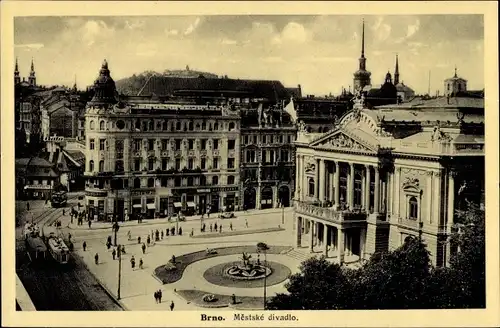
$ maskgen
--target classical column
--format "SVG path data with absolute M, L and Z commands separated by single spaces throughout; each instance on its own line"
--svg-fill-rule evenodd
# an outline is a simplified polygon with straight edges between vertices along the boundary
M 434 182 L 433 185 L 433 195 L 434 193 L 432 205 L 433 205 L 432 213 L 433 215 L 432 219 L 437 225 L 441 225 L 441 207 L 440 205 L 443 200 L 442 201 L 441 194 L 441 173 L 439 172 L 434 172 L 433 177 Z
M 376 166 L 374 167 L 375 171 L 375 181 L 374 200 L 374 213 L 378 213 L 380 209 L 380 200 L 379 202 L 380 196 L 380 175 L 378 166 Z
M 451 235 L 451 228 L 453 224 L 454 218 L 454 198 L 455 194 L 454 179 L 455 173 L 451 168 L 448 171 L 448 192 L 447 190 L 448 196 L 447 212 L 446 219 L 447 217 L 446 227 L 446 232 L 449 238 Z M 451 254 L 450 243 L 446 243 L 446 266 L 449 266 L 450 258 Z
M 368 212 L 370 208 L 370 186 L 371 174 L 370 165 L 365 165 L 366 173 L 365 185 L 364 187 L 365 191 L 364 206 L 365 210 Z
M 339 169 L 340 171 L 340 166 L 338 162 L 334 162 L 335 166 L 334 181 L 334 195 L 335 209 L 338 209 L 339 207 L 339 182 L 340 174 Z
M 365 204 L 366 194 L 365 196 L 366 188 L 365 189 L 366 181 L 366 172 L 362 172 L 361 175 L 361 207 L 364 208 L 365 208 Z
M 334 169 L 332 167 L 332 162 L 328 162 L 330 163 L 329 168 L 328 178 L 329 184 L 329 200 L 333 205 L 334 199 L 334 183 L 335 179 L 334 172 L 330 172 L 330 170 Z
M 433 201 L 432 197 L 433 193 L 433 174 L 432 170 L 427 172 L 426 193 L 426 213 L 425 215 L 427 216 L 426 221 L 430 223 L 432 223 L 432 205 Z M 423 219 L 422 222 L 424 221 Z
M 315 168 L 315 192 L 314 196 L 317 200 L 319 197 L 319 184 L 320 174 L 319 176 L 320 170 L 320 160 L 316 159 L 315 162 L 316 163 Z
M 296 172 L 295 177 L 296 175 L 295 188 L 295 194 L 296 192 L 295 199 L 297 200 L 301 199 L 299 192 L 301 187 L 300 185 L 301 179 L 301 173 L 302 167 L 300 159 L 301 155 L 297 154 L 296 167 Z
M 323 224 L 324 229 L 323 233 L 324 233 L 323 239 L 324 247 L 325 257 L 328 257 L 328 226 L 327 224 Z
M 308 188 L 308 184 L 306 180 L 305 169 L 305 157 L 303 154 L 301 157 L 301 175 L 300 190 L 301 188 L 300 195 L 300 200 L 302 200 L 304 199 Z
M 354 165 L 353 163 L 349 163 L 349 179 L 348 196 L 349 208 L 352 209 L 353 209 L 354 199 Z
M 309 248 L 311 253 L 314 252 L 314 228 L 315 222 L 311 220 L 310 221 L 310 232 L 309 230 L 310 238 L 310 248 Z
M 325 188 L 326 182 L 325 175 L 326 177 L 325 170 L 325 161 L 321 158 L 319 161 L 319 177 L 317 182 L 319 186 L 319 195 L 318 197 L 321 204 L 325 201 Z
M 296 230 L 296 247 L 299 248 L 301 247 L 302 231 L 302 217 L 297 217 L 297 219 L 296 225 L 297 223 Z
M 360 259 L 364 259 L 364 252 L 366 236 L 366 229 L 362 228 L 361 230 L 360 228 L 360 240 L 359 253 Z
M 341 265 L 344 261 L 344 248 L 345 236 L 344 229 L 337 229 L 337 256 L 338 264 Z
M 400 205 L 399 201 L 401 192 L 400 187 L 401 168 L 397 167 L 395 170 L 396 173 L 394 185 L 394 203 L 393 201 L 394 207 L 394 213 L 397 221 L 399 219 L 400 209 Z
M 393 183 L 394 177 L 393 173 L 388 173 L 388 187 L 387 206 L 387 213 L 392 216 L 392 210 L 393 206 L 392 202 L 393 196 Z

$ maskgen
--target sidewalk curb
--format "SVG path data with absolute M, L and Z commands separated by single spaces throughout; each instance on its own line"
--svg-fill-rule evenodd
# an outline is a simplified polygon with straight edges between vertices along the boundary
M 103 289 L 108 296 L 124 311 L 130 311 L 121 301 L 117 299 L 117 298 L 107 287 L 104 283 L 102 283 L 101 279 L 96 276 L 90 269 L 81 256 L 73 252 L 73 256 L 78 256 L 80 260 L 83 265 L 88 271 L 95 278 L 98 283 Z

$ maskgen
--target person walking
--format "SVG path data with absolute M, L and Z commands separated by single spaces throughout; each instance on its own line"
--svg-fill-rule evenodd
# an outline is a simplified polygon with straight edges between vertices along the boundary
M 222 223 L 219 228 L 219 233 L 222 233 Z
M 179 230 L 178 233 L 180 237 L 182 234 L 182 227 L 179 227 Z
M 210 231 L 211 233 L 213 231 L 213 227 L 211 223 L 209 227 Z
M 190 236 L 193 237 L 194 235 L 194 228 L 192 228 Z
M 130 229 L 127 233 L 128 238 L 129 242 L 132 238 Z
M 30 205 L 28 201 L 26 204 L 27 211 L 30 211 Z
M 245 221 L 246 228 L 248 228 L 248 222 L 246 218 Z
M 162 296 L 162 292 L 160 288 L 158 291 L 158 298 L 160 304 L 161 302 Z
M 155 291 L 154 294 L 155 302 L 158 303 L 159 299 L 158 291 Z
M 144 263 L 142 258 L 140 258 L 139 263 L 139 267 L 142 271 L 143 268 L 143 265 Z
M 137 238 L 138 244 L 141 244 L 141 238 L 139 235 Z
M 164 233 L 162 229 L 161 234 L 161 240 L 165 239 L 164 238 Z
M 65 209 L 63 209 L 63 210 L 62 213 L 63 211 L 62 215 L 65 216 Z
M 174 309 L 175 304 L 174 303 L 172 300 L 170 306 L 171 311 L 175 310 Z
M 113 248 L 112 252 L 112 256 L 113 260 L 115 260 L 116 254 L 116 249 Z
M 218 226 L 216 222 L 214 225 L 215 232 L 219 231 L 218 230 Z
M 83 251 L 86 251 L 87 244 L 86 241 L 83 241 L 83 246 L 82 244 L 83 248 Z
M 133 255 L 130 260 L 131 264 L 131 267 L 133 271 L 135 268 L 135 259 Z
M 172 227 L 171 230 L 171 235 L 174 236 L 175 234 L 175 227 Z
M 230 230 L 233 231 L 233 226 L 231 221 L 230 224 Z
M 147 245 L 149 246 L 151 242 L 151 239 L 149 235 L 147 237 Z
M 170 232 L 170 229 L 167 228 L 166 231 L 166 236 L 169 236 Z
M 141 249 L 142 247 L 142 251 L 144 255 L 145 254 L 146 246 L 143 242 Z
M 94 257 L 95 261 L 95 264 L 98 265 L 99 263 L 99 257 L 97 252 Z
M 91 229 L 92 222 L 90 218 L 89 217 L 88 222 L 89 229 Z

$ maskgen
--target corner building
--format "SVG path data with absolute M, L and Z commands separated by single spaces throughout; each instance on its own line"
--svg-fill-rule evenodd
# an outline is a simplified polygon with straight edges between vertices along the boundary
M 484 207 L 484 99 L 468 97 L 443 97 L 427 100 L 416 100 L 407 104 L 381 106 L 371 110 L 365 108 L 361 100 L 341 118 L 333 130 L 325 134 L 299 131 L 296 146 L 297 157 L 296 162 L 295 226 L 296 246 L 310 252 L 320 252 L 340 263 L 354 262 L 368 258 L 375 253 L 396 249 L 410 236 L 423 239 L 430 252 L 432 263 L 438 266 L 447 265 L 452 252 L 456 251 L 449 238 L 455 226 L 454 217 L 455 210 L 464 209 L 468 200 Z
M 226 207 L 230 209 L 239 203 L 239 129 L 240 119 L 238 110 L 221 106 L 161 102 L 147 97 L 127 97 L 126 103 L 118 100 L 114 84 L 105 61 L 96 82 L 94 98 L 88 103 L 85 116 L 87 153 L 86 160 L 86 185 L 87 205 L 91 214 L 104 215 L 114 214 L 121 218 L 129 219 L 129 213 L 143 213 L 148 217 L 161 216 L 181 211 L 202 214 L 210 205 L 212 212 Z

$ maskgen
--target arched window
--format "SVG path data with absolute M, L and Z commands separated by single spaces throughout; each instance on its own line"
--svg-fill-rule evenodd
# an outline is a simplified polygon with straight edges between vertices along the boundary
M 195 128 L 198 132 L 200 129 L 200 125 L 198 122 L 195 127 Z
M 231 131 L 235 129 L 235 124 L 233 122 L 229 123 L 229 125 L 228 130 Z
M 162 126 L 162 130 L 165 131 L 168 129 L 168 124 L 166 120 L 164 122 L 163 120 Z
M 157 121 L 156 128 L 156 130 L 161 130 L 162 128 L 162 122 L 161 121 Z
M 416 197 L 413 196 L 409 198 L 409 211 L 408 215 L 409 219 L 416 220 L 418 219 L 418 202 Z
M 152 121 L 149 121 L 149 129 L 150 131 L 154 131 L 154 120 L 150 120 Z
M 140 188 L 140 180 L 139 178 L 135 178 L 134 181 L 133 186 L 134 184 L 134 188 Z
M 218 185 L 218 176 L 213 176 L 212 179 L 212 185 Z
M 228 177 L 227 184 L 230 185 L 234 184 L 235 182 L 235 177 L 231 175 L 229 176 Z
M 91 160 L 89 162 L 89 167 L 88 171 L 91 172 L 95 171 L 94 170 L 94 162 L 95 161 Z
M 315 185 L 314 180 L 313 178 L 309 178 L 308 183 L 308 194 L 310 197 L 314 197 L 315 193 Z
M 99 163 L 99 172 L 104 172 L 104 160 L 101 160 Z
M 189 131 L 193 131 L 194 129 L 194 125 L 192 121 L 191 120 L 188 124 L 188 129 Z
M 138 120 L 136 120 L 135 124 L 135 128 L 136 130 L 140 130 L 141 124 L 140 126 L 140 121 Z
M 146 121 L 143 121 L 142 124 L 142 130 L 144 131 L 148 131 L 148 126 Z
M 149 188 L 154 187 L 154 178 L 148 178 L 148 180 L 147 184 Z
M 100 126 L 100 130 L 105 130 L 105 122 L 102 120 L 101 119 L 99 126 Z
M 181 123 L 182 122 L 178 121 L 176 123 L 176 130 L 179 131 L 181 130 Z
M 206 184 L 206 178 L 203 174 L 201 177 L 200 175 L 200 184 L 201 186 L 205 186 Z
M 194 183 L 193 178 L 194 177 L 189 176 L 187 179 L 187 185 L 189 186 L 193 186 Z
M 92 120 L 91 119 L 89 126 L 90 124 L 90 130 L 94 130 L 95 128 L 95 122 Z
M 213 130 L 216 131 L 219 129 L 219 126 L 217 122 L 215 124 L 214 122 Z
M 206 130 L 206 123 L 203 121 L 201 126 L 201 130 Z

